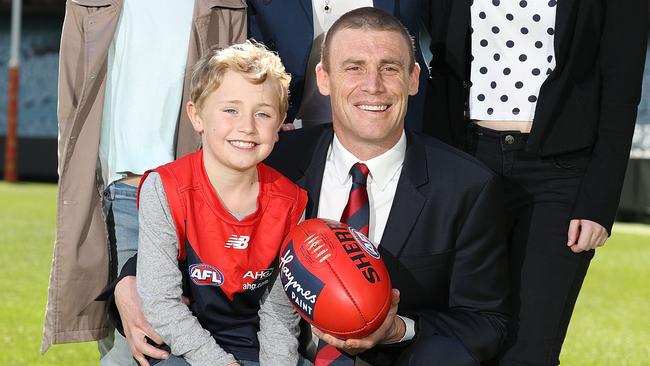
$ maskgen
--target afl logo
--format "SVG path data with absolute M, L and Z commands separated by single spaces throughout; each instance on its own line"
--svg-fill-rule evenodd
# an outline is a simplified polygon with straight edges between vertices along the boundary
M 375 245 L 362 233 L 355 229 L 349 226 L 349 230 L 353 235 L 356 240 L 365 251 L 371 256 L 376 259 L 379 259 L 380 257 Z
M 221 286 L 224 282 L 224 276 L 219 270 L 212 266 L 207 264 L 194 264 L 189 267 L 189 273 L 190 277 L 195 284 L 200 285 L 217 286 L 215 287 Z

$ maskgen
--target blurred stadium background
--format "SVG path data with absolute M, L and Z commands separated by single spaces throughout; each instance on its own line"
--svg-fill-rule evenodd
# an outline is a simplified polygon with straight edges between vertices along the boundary
M 75 345 L 57 346 L 43 358 L 38 355 L 54 231 L 55 191 L 57 156 L 56 142 L 57 136 L 56 104 L 58 53 L 65 0 L 23 0 L 23 11 L 20 53 L 20 85 L 18 125 L 18 178 L 22 181 L 39 181 L 51 184 L 0 184 L 0 261 L 6 265 L 0 267 L 0 365 L 65 365 L 98 364 L 95 345 L 91 343 Z M 647 264 L 650 257 L 650 229 L 649 225 L 617 224 L 610 242 L 595 258 L 579 299 L 562 355 L 562 365 L 650 365 L 650 319 L 642 315 L 650 305 L 649 268 Z M 619 218 L 628 221 L 650 222 L 650 55 L 648 55 L 643 83 L 643 91 L 621 203 Z M 3 174 L 5 137 L 7 125 L 7 95 L 11 0 L 0 0 L 0 174 Z
M 64 11 L 64 0 L 23 0 L 23 17 L 20 53 L 20 80 L 18 118 L 18 176 L 20 180 L 56 181 L 56 139 L 57 135 L 56 100 L 58 57 L 59 42 Z M 620 206 L 620 219 L 647 221 L 650 214 L 650 64 L 650 56 L 646 62 L 643 92 L 632 146 L 631 157 Z M 7 123 L 7 65 L 9 57 L 11 0 L 0 0 L 0 174 L 4 165 L 4 148 Z

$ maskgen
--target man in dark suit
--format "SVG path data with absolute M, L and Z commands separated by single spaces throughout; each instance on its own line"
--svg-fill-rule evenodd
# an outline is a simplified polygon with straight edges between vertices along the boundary
M 474 365 L 495 355 L 504 338 L 508 309 L 506 297 L 508 284 L 504 241 L 501 230 L 501 185 L 488 169 L 467 155 L 433 139 L 419 136 L 404 129 L 407 98 L 417 92 L 419 67 L 414 61 L 412 45 L 407 31 L 387 13 L 369 7 L 348 12 L 333 25 L 326 37 L 321 63 L 316 67 L 319 90 L 331 98 L 333 124 L 283 133 L 268 162 L 308 191 L 309 199 L 306 217 L 340 218 L 352 183 L 347 171 L 357 162 L 363 162 L 370 170 L 367 184 L 370 206 L 369 238 L 376 243 L 390 273 L 393 286 L 399 290 L 388 318 L 378 331 L 364 339 L 342 341 L 315 331 L 325 341 L 374 365 L 406 364 L 423 365 Z
M 509 311 L 506 249 L 502 226 L 502 189 L 499 179 L 487 168 L 471 157 L 437 140 L 412 133 L 404 128 L 408 97 L 418 91 L 419 67 L 415 60 L 412 42 L 407 30 L 391 15 L 378 9 L 366 7 L 354 10 L 341 17 L 331 28 L 326 39 L 322 61 L 317 68 L 318 89 L 331 98 L 333 125 L 323 125 L 283 133 L 268 163 L 307 190 L 309 199 L 305 217 L 341 218 L 352 182 L 348 173 L 351 166 L 361 162 L 370 170 L 366 181 L 369 203 L 369 238 L 376 243 L 389 271 L 394 288 L 391 311 L 378 331 L 365 338 L 343 341 L 314 330 L 324 341 L 358 358 L 357 362 L 366 365 L 425 365 L 470 366 L 495 356 L 505 338 Z
M 557 365 L 562 344 L 577 297 L 595 248 L 602 246 L 611 232 L 627 164 L 641 87 L 648 25 L 648 2 L 644 0 L 579 0 L 507 2 L 432 0 L 430 14 L 433 57 L 427 115 L 432 117 L 425 129 L 435 136 L 470 152 L 503 177 L 508 226 L 513 308 L 513 319 L 508 341 L 499 360 L 501 365 Z
M 364 6 L 372 6 L 390 13 L 399 19 L 415 38 L 416 59 L 421 65 L 425 65 L 418 38 L 423 27 L 420 19 L 427 15 L 425 9 L 429 0 L 331 0 L 315 2 L 311 0 L 247 0 L 248 26 L 248 36 L 264 44 L 280 56 L 287 70 L 292 76 L 290 87 L 290 103 L 286 122 L 292 122 L 296 119 L 300 120 L 301 126 L 306 127 L 331 122 L 330 108 L 328 99 L 318 93 L 314 77 L 314 67 L 319 62 L 322 39 L 329 26 L 340 15 L 349 10 Z M 419 94 L 409 99 L 408 113 L 405 119 L 407 128 L 418 132 L 422 131 L 426 81 L 429 75 L 426 67 L 420 74 Z

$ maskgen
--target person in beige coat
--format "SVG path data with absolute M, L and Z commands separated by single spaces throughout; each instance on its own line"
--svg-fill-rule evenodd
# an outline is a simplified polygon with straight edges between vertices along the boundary
M 105 91 L 112 82 L 109 73 L 113 64 L 108 64 L 111 57 L 116 60 L 114 46 L 121 20 L 125 22 L 125 7 L 137 4 L 131 0 L 67 0 L 60 52 L 58 118 L 59 128 L 58 163 L 59 182 L 57 204 L 56 234 L 41 352 L 45 352 L 53 344 L 99 340 L 109 335 L 109 329 L 104 302 L 95 300 L 117 271 L 116 249 L 109 244 L 108 216 L 102 196 L 107 190 L 105 163 L 100 157 L 100 137 L 107 133 L 102 123 L 106 118 L 108 108 L 104 108 L 110 92 Z M 246 5 L 244 0 L 195 0 L 188 17 L 191 21 L 189 32 L 189 45 L 172 44 L 167 38 L 152 40 L 157 47 L 182 53 L 184 68 L 179 72 L 183 77 L 178 84 L 182 91 L 178 101 L 178 112 L 172 136 L 171 159 L 180 157 L 199 148 L 200 139 L 179 107 L 188 101 L 189 74 L 194 63 L 210 48 L 226 46 L 244 41 L 246 37 Z M 129 172 L 122 175 L 136 185 L 139 172 Z M 133 330 L 145 334 L 150 330 L 137 328 L 139 323 L 136 318 L 131 324 Z M 167 85 L 146 85 L 152 92 Z M 155 17 L 155 3 L 151 2 L 150 17 Z M 135 354 L 136 360 L 144 359 L 141 354 Z M 133 36 L 143 38 L 133 32 L 126 40 Z

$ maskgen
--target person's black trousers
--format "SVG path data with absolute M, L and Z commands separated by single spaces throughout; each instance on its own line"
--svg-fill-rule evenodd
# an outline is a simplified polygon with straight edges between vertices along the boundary
M 500 356 L 500 365 L 558 365 L 560 351 L 577 297 L 594 251 L 574 254 L 567 245 L 569 224 L 573 205 L 591 152 L 586 150 L 548 158 L 541 158 L 524 150 L 528 134 L 517 132 L 503 132 L 470 125 L 468 151 L 502 177 L 505 189 L 505 205 L 509 231 L 509 249 L 513 318 L 507 342 Z

